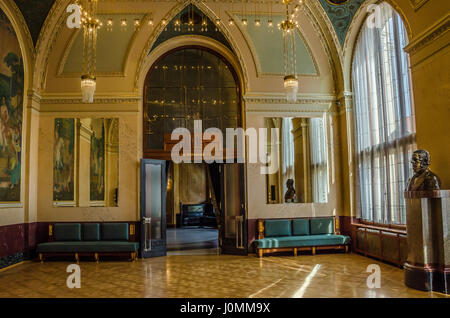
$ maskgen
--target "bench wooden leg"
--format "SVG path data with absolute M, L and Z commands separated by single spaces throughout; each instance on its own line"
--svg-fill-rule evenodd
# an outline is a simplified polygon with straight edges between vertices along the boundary
M 296 258 L 297 254 L 297 248 L 294 248 L 294 255 Z
M 41 263 L 44 263 L 44 257 L 42 253 L 39 253 L 39 258 Z
M 316 253 L 316 248 L 314 247 L 312 247 L 312 255 L 315 255 Z
M 263 256 L 263 250 L 261 249 L 258 250 L 259 258 L 262 258 Z
M 79 264 L 79 257 L 78 253 L 75 253 L 75 259 L 77 264 Z
M 349 249 L 347 244 L 345 247 L 345 252 L 348 253 Z
M 137 261 L 138 257 L 138 251 L 135 252 L 135 256 L 134 260 Z
M 95 253 L 94 256 L 96 263 L 99 263 L 99 254 L 97 253 Z

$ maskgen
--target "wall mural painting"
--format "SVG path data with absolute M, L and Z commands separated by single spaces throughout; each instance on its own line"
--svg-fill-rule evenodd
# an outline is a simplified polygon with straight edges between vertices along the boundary
M 75 119 L 67 118 L 63 119 L 59 118 L 55 119 L 54 136 L 54 163 L 53 167 L 54 173 L 54 180 L 53 201 L 74 201 L 75 197 L 74 192 L 74 165 L 75 123 Z
M 18 40 L 13 27 L 3 11 L 0 10 L 0 118 L 0 202 L 16 202 L 20 201 L 21 170 L 22 130 L 23 104 L 24 82 L 24 74 L 23 61 Z
M 105 201 L 105 135 L 104 118 L 98 119 L 92 119 L 91 127 L 92 127 L 91 143 L 90 154 L 90 201 Z

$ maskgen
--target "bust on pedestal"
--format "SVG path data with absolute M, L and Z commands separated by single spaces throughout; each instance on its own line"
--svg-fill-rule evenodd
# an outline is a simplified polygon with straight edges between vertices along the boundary
M 413 153 L 411 162 L 414 174 L 408 181 L 405 197 L 406 201 L 407 225 L 408 257 L 404 266 L 405 272 L 405 284 L 409 287 L 426 291 L 437 291 L 450 294 L 450 239 L 449 235 L 450 223 L 450 190 L 440 190 L 441 183 L 438 177 L 429 169 L 430 161 L 430 154 L 425 150 L 418 150 Z

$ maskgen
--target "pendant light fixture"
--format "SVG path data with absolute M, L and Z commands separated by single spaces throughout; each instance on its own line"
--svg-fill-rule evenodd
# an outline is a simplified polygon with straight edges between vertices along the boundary
M 96 16 L 98 0 L 83 0 L 81 6 L 82 14 L 81 23 L 83 27 L 84 36 L 83 53 L 83 74 L 81 77 L 81 81 L 82 103 L 93 103 L 94 95 L 96 87 L 96 60 L 97 32 L 102 24 Z
M 296 102 L 299 83 L 296 73 L 296 61 L 295 38 L 295 29 L 297 24 L 291 17 L 289 10 L 289 5 L 293 0 L 282 0 L 286 7 L 286 18 L 281 22 L 280 27 L 282 31 L 283 41 L 284 63 L 285 72 L 284 81 L 284 86 L 286 97 L 288 102 Z

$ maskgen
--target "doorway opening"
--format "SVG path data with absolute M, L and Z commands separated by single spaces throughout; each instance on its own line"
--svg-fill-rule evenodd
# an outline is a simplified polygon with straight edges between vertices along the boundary
M 202 132 L 209 128 L 217 128 L 224 132 L 229 128 L 237 129 L 242 126 L 240 85 L 234 68 L 224 57 L 211 49 L 199 46 L 183 46 L 168 52 L 159 58 L 152 66 L 145 80 L 143 114 L 143 152 L 146 159 L 142 159 L 141 192 L 141 215 L 143 222 L 141 244 L 148 251 L 143 251 L 143 255 L 154 256 L 161 255 L 163 246 L 166 252 L 177 252 L 189 250 L 214 250 L 218 253 L 247 254 L 245 198 L 245 181 L 244 164 L 236 163 L 219 164 L 195 163 L 184 163 L 176 164 L 172 161 L 171 150 L 177 142 L 172 140 L 171 135 L 174 129 L 183 128 L 193 134 L 195 120 L 202 120 Z M 160 179 L 163 184 L 151 186 L 152 181 L 146 181 L 145 166 L 158 163 L 164 167 L 164 176 Z M 155 234 L 154 221 L 164 218 L 160 243 L 151 237 Z M 153 207 L 146 202 L 155 197 L 151 191 L 160 191 L 156 197 L 161 197 L 164 205 L 157 204 Z M 159 244 L 160 252 L 151 251 L 153 244 Z M 203 140 L 202 149 L 210 142 Z
M 213 203 L 213 197 L 214 193 L 210 188 L 214 188 L 220 191 L 220 180 L 209 178 L 209 173 L 208 169 L 214 169 L 205 163 L 184 163 L 176 164 L 169 160 L 167 170 L 167 184 L 166 205 L 167 227 L 167 252 L 170 254 L 197 253 L 208 254 L 217 254 L 219 247 L 219 237 L 217 219 L 217 213 Z

